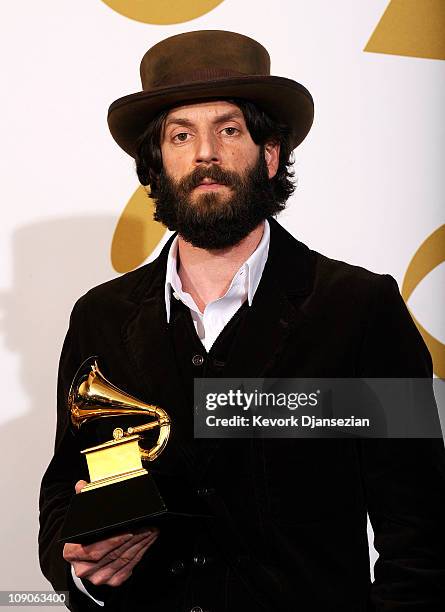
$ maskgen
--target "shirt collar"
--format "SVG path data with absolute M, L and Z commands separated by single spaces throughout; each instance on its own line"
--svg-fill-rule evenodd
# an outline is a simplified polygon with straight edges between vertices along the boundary
M 270 240 L 270 227 L 267 218 L 264 224 L 264 231 L 260 242 L 255 250 L 234 275 L 234 279 L 244 267 L 247 272 L 247 297 L 249 306 L 251 306 L 254 296 L 260 282 L 267 259 L 268 255 Z M 182 294 L 182 284 L 177 271 L 178 236 L 176 236 L 170 247 L 167 260 L 165 287 L 165 300 L 167 323 L 170 319 L 171 289 L 180 295 Z

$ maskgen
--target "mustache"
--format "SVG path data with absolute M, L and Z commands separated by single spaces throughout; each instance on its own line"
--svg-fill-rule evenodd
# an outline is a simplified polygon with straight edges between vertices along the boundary
M 198 186 L 205 179 L 209 179 L 220 184 L 230 186 L 239 186 L 242 181 L 237 173 L 222 169 L 218 166 L 211 166 L 207 168 L 203 167 L 198 167 L 189 175 L 181 180 L 178 184 L 179 188 L 187 192 L 192 190 Z

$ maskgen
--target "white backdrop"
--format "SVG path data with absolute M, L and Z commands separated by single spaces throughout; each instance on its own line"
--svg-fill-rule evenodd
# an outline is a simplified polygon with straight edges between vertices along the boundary
M 39 569 L 37 556 L 38 494 L 41 477 L 51 456 L 55 426 L 55 391 L 57 363 L 72 304 L 85 290 L 118 274 L 112 267 L 110 253 L 115 225 L 138 185 L 132 160 L 118 148 L 109 134 L 105 117 L 110 103 L 118 97 L 140 90 L 139 61 L 147 49 L 166 36 L 197 29 L 228 29 L 254 37 L 271 52 L 272 73 L 297 79 L 312 92 L 315 102 L 315 125 L 304 143 L 297 149 L 295 169 L 300 183 L 279 221 L 300 240 L 329 256 L 393 275 L 401 285 L 409 263 L 417 249 L 443 222 L 445 128 L 445 85 L 444 62 L 439 59 L 364 52 L 365 47 L 387 6 L 387 0 L 274 0 L 226 0 L 194 20 L 172 25 L 154 25 L 127 18 L 100 0 L 81 1 L 49 0 L 43 2 L 10 3 L 2 7 L 0 60 L 3 79 L 0 111 L 2 156 L 1 172 L 2 214 L 0 251 L 1 373 L 2 408 L 0 418 L 2 507 L 0 517 L 0 590 L 49 588 Z M 408 303 L 417 319 L 442 345 L 445 341 L 445 264 L 437 265 L 414 292 Z

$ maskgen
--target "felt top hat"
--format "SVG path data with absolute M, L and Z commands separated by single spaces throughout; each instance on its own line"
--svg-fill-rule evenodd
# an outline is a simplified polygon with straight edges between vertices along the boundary
M 286 124 L 291 132 L 290 142 L 293 148 L 297 147 L 307 135 L 313 122 L 314 108 L 312 96 L 304 86 L 293 80 L 283 77 L 270 75 L 270 57 L 266 49 L 252 38 L 233 32 L 217 30 L 203 30 L 179 34 L 161 41 L 149 49 L 142 59 L 140 67 L 142 91 L 121 97 L 112 103 L 108 112 L 108 124 L 112 135 L 120 147 L 135 158 L 139 138 L 144 132 L 149 122 L 161 111 L 178 105 L 210 99 L 239 98 L 251 101 L 277 121 Z

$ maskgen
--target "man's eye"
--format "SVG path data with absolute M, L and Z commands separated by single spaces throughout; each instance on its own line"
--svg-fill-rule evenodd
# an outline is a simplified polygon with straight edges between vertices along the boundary
M 237 128 L 233 127 L 227 127 L 222 130 L 223 131 L 232 131 L 227 135 L 233 135 L 237 132 L 239 132 L 239 130 Z
M 179 133 L 174 136 L 173 139 L 173 140 L 177 140 L 181 142 L 185 142 L 188 135 L 188 133 L 182 132 L 184 133 Z

